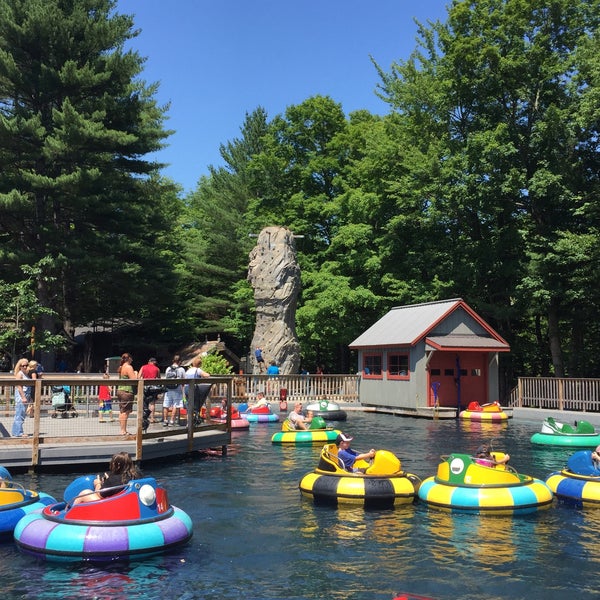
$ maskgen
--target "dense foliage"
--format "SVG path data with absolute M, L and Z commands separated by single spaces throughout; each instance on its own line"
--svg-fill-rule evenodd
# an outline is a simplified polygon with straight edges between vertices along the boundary
M 107 0 L 0 0 L 0 226 L 2 278 L 6 283 L 17 283 L 22 277 L 21 265 L 37 265 L 36 294 L 40 306 L 46 310 L 26 317 L 38 321 L 38 332 L 62 333 L 64 340 L 72 340 L 78 324 L 146 323 L 153 338 L 160 335 L 158 324 L 173 306 L 175 276 L 172 266 L 171 213 L 178 214 L 177 188 L 159 179 L 159 165 L 143 157 L 159 149 L 167 133 L 162 127 L 165 112 L 153 99 L 155 88 L 140 81 L 143 59 L 134 52 L 124 50 L 124 45 L 133 35 L 133 18 L 114 14 L 115 1 Z
M 47 259 L 35 288 L 40 304 L 52 312 L 32 316 L 45 330 L 59 322 L 65 331 L 89 322 L 126 322 L 157 343 L 220 333 L 235 352 L 245 355 L 253 333 L 253 300 L 245 274 L 253 238 L 264 226 L 281 225 L 294 231 L 302 274 L 302 293 L 296 315 L 305 368 L 349 372 L 356 368 L 346 346 L 392 306 L 461 296 L 511 343 L 512 352 L 501 362 L 505 389 L 520 375 L 598 376 L 600 264 L 598 182 L 600 170 L 600 0 L 456 0 L 449 5 L 447 21 L 421 26 L 415 53 L 386 70 L 375 64 L 380 77 L 379 95 L 390 105 L 385 117 L 359 110 L 347 116 L 333 99 L 316 95 L 270 119 L 261 107 L 246 115 L 239 137 L 221 146 L 224 167 L 214 167 L 187 198 L 179 199 L 176 187 L 159 177 L 160 166 L 144 159 L 168 134 L 161 128 L 164 110 L 153 102 L 154 87 L 140 81 L 142 60 L 122 47 L 133 35 L 131 17 L 116 15 L 111 1 L 0 0 L 0 150 L 4 167 L 0 175 L 0 223 L 2 278 L 10 286 L 24 279 L 19 265 Z

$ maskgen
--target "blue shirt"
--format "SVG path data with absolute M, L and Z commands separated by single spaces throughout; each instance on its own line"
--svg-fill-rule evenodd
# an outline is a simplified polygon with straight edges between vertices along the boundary
M 270 365 L 267 369 L 267 374 L 270 375 L 278 375 L 279 373 L 279 367 L 276 365 Z
M 359 454 L 358 452 L 350 448 L 346 449 L 338 449 L 338 457 L 344 464 L 346 470 L 352 472 L 354 463 L 356 458 Z

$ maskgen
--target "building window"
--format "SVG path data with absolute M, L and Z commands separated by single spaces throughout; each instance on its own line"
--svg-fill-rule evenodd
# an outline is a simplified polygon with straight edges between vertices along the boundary
M 388 354 L 388 379 L 409 379 L 409 354 Z
M 364 355 L 363 362 L 363 375 L 367 378 L 382 378 L 382 354 L 368 354 Z

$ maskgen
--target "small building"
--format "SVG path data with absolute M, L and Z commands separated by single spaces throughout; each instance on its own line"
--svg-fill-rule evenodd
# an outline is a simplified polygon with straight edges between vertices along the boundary
M 506 341 L 462 300 L 461 298 L 393 308 L 379 320 L 350 344 L 350 348 L 358 351 L 358 362 L 361 378 L 359 398 L 363 405 L 402 409 L 417 412 L 438 407 L 466 408 L 472 400 L 483 404 L 499 400 L 498 359 L 500 352 L 508 352 L 510 348 Z

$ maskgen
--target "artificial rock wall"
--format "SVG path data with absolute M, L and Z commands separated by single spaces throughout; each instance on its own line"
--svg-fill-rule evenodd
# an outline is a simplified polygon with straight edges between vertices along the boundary
M 279 366 L 281 374 L 297 374 L 300 366 L 300 349 L 295 330 L 295 315 L 298 295 L 300 290 L 300 269 L 296 259 L 295 243 L 293 234 L 289 229 L 282 227 L 267 227 L 260 232 L 256 245 L 249 255 L 248 280 L 253 287 L 256 310 L 256 321 L 251 350 L 252 373 L 260 372 L 253 352 L 258 347 L 262 348 L 266 366 L 273 360 Z

